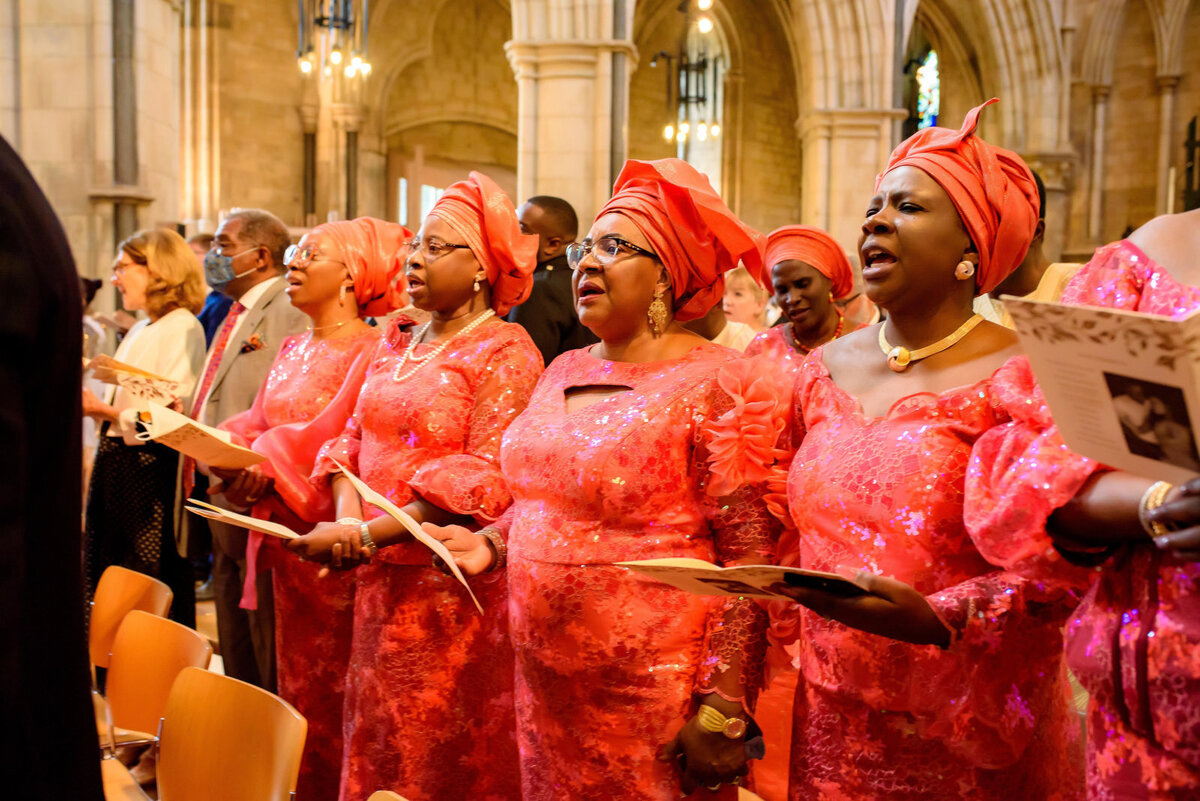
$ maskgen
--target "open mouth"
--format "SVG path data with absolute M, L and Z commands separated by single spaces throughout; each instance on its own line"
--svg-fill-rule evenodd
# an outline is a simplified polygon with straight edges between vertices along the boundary
M 407 284 L 409 291 L 416 289 L 422 288 L 425 286 L 425 282 L 414 276 L 411 275 L 407 277 Z
M 864 268 L 894 264 L 897 260 L 894 254 L 884 248 L 877 246 L 872 246 L 864 249 L 862 257 Z
M 580 299 L 604 294 L 604 290 L 597 284 L 590 282 L 585 282 L 579 286 L 578 295 Z

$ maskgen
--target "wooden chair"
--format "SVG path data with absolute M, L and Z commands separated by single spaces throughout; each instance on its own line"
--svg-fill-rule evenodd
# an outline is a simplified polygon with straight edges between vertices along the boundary
M 113 642 L 106 683 L 106 702 L 97 720 L 102 746 L 112 750 L 117 745 L 151 742 L 156 741 L 159 722 L 164 713 L 172 686 L 180 671 L 189 666 L 207 668 L 212 655 L 212 647 L 204 637 L 194 630 L 180 624 L 140 610 L 128 612 Z
M 244 682 L 189 666 L 181 671 L 171 691 L 161 727 L 157 768 L 159 797 L 166 801 L 286 801 L 295 789 L 307 727 L 306 720 L 294 708 L 274 694 Z
M 380 790 L 375 792 L 369 797 L 367 801 L 406 801 L 408 800 L 393 791 L 385 790 Z
M 173 595 L 167 584 L 144 574 L 115 565 L 107 568 L 99 580 L 92 604 L 89 632 L 89 653 L 93 667 L 108 667 L 114 638 L 125 615 L 132 610 L 141 610 L 160 617 L 165 616 L 170 607 Z

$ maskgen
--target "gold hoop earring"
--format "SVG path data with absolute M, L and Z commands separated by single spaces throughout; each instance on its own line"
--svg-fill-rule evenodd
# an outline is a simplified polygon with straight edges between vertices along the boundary
M 668 310 L 663 298 L 664 290 L 660 287 L 655 290 L 654 299 L 650 305 L 647 312 L 652 331 L 656 336 L 662 334 L 665 330 L 667 324 Z
M 964 259 L 957 264 L 955 271 L 955 276 L 958 280 L 963 281 L 973 278 L 976 270 L 975 265 L 968 260 Z

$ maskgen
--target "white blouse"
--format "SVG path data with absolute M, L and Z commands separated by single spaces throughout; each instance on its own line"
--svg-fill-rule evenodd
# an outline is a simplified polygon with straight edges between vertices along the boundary
M 134 325 L 126 335 L 114 355 L 115 359 L 179 383 L 185 411 L 189 410 L 190 401 L 199 381 L 206 351 L 204 331 L 196 316 L 186 309 L 177 308 L 155 321 L 143 320 Z M 137 414 L 148 409 L 148 404 L 119 387 L 111 386 L 109 403 L 118 411 L 118 422 L 109 426 L 108 436 L 121 436 L 127 445 L 143 444 L 135 437 Z

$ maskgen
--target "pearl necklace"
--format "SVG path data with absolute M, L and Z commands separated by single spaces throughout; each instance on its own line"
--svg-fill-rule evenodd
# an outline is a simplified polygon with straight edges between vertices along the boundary
M 392 377 L 394 381 L 401 382 L 410 377 L 426 363 L 440 355 L 454 339 L 469 333 L 480 326 L 495 315 L 494 310 L 488 309 L 450 337 L 444 340 L 426 355 L 418 357 L 414 355 L 415 348 L 432 324 L 432 319 L 425 323 L 411 338 L 407 348 L 393 371 Z M 401 376 L 401 371 L 410 362 L 415 364 Z

